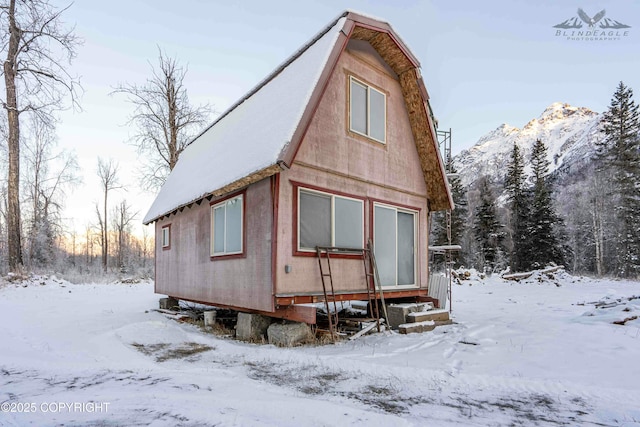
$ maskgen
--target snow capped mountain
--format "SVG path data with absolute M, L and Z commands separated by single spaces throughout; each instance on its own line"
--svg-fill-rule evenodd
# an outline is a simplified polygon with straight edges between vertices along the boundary
M 590 159 L 594 151 L 594 143 L 599 136 L 598 128 L 602 115 L 584 107 L 575 107 L 565 103 L 556 102 L 547 107 L 539 117 L 530 121 L 521 129 L 505 124 L 481 137 L 475 145 L 455 156 L 453 160 L 463 185 L 468 186 L 484 175 L 488 175 L 497 183 L 503 182 L 514 144 L 519 146 L 526 163 L 528 163 L 532 147 L 537 139 L 542 140 L 548 148 L 550 172 L 560 171 L 568 173 Z M 529 174 L 531 168 L 527 166 L 524 173 Z

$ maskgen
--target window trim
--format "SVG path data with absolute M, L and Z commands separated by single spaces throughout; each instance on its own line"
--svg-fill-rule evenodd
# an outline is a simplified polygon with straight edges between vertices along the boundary
M 389 289 L 420 288 L 420 251 L 420 218 L 421 208 L 405 205 L 392 203 L 376 199 L 372 199 L 370 209 L 370 237 L 375 247 L 375 207 L 379 206 L 383 208 L 392 209 L 396 211 L 396 216 L 398 212 L 414 214 L 414 284 L 397 284 L 398 279 L 397 262 L 397 220 L 396 223 L 396 276 L 395 280 L 396 284 L 392 285 L 385 285 L 382 287 Z
M 349 75 L 348 94 L 349 92 L 348 113 L 348 125 L 349 131 L 384 145 L 386 145 L 387 127 L 387 94 L 383 91 L 359 79 L 352 75 Z M 354 129 L 352 125 L 352 102 L 353 98 L 352 89 L 352 83 L 355 83 L 365 88 L 367 93 L 366 102 L 366 107 L 367 131 L 364 133 Z M 383 96 L 384 104 L 383 108 L 384 112 L 384 133 L 384 139 L 381 140 L 371 135 L 371 113 L 370 98 L 371 100 L 370 91 L 373 90 Z
M 367 205 L 365 197 L 360 197 L 355 195 L 311 185 L 291 181 L 293 185 L 293 208 L 292 225 L 293 229 L 292 238 L 292 247 L 294 256 L 300 256 L 315 257 L 316 253 L 315 249 L 303 248 L 299 247 L 300 237 L 300 229 L 299 225 L 300 217 L 300 190 L 332 197 L 331 198 L 332 202 L 331 217 L 332 215 L 331 238 L 333 244 L 335 241 L 335 224 L 334 220 L 335 210 L 333 201 L 335 197 L 361 202 L 362 208 L 362 248 L 366 247 L 366 225 Z M 332 254 L 332 258 L 353 258 L 360 259 L 362 255 L 356 254 Z
M 170 250 L 171 248 L 171 223 L 167 224 L 166 224 L 161 227 L 161 244 L 162 250 Z M 167 232 L 167 241 L 165 245 L 164 237 L 165 229 Z
M 210 202 L 209 213 L 210 217 L 209 238 L 210 238 L 209 251 L 210 260 L 214 261 L 215 260 L 239 258 L 246 258 L 246 190 L 233 193 L 222 198 Z M 218 207 L 236 198 L 241 198 L 241 222 L 240 220 L 241 233 L 240 240 L 241 250 L 233 252 L 214 252 L 214 246 L 215 242 L 214 235 L 214 210 Z M 226 206 L 225 208 L 225 222 L 226 220 Z

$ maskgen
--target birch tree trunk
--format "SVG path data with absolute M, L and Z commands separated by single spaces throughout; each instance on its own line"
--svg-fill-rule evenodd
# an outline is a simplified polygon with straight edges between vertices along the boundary
M 20 189 L 20 114 L 26 112 L 37 116 L 44 122 L 53 123 L 52 111 L 63 108 L 63 99 L 65 94 L 71 94 L 72 102 L 75 106 L 75 94 L 78 84 L 65 68 L 62 59 L 66 56 L 69 62 L 75 55 L 75 47 L 79 42 L 72 32 L 64 30 L 61 26 L 58 18 L 65 9 L 59 11 L 49 4 L 48 0 L 31 0 L 27 1 L 3 0 L 0 5 L 2 24 L 0 31 L 2 41 L 1 50 L 6 55 L 3 67 L 5 90 L 2 106 L 7 112 L 7 123 L 8 131 L 7 144 L 9 161 L 7 187 L 7 215 L 8 261 L 10 272 L 22 270 L 23 260 L 21 232 Z
M 16 25 L 15 16 L 15 0 L 10 0 L 8 13 L 9 27 L 9 41 L 4 68 L 6 95 L 5 107 L 7 111 L 8 127 L 8 154 L 9 158 L 8 175 L 8 195 L 7 218 L 8 252 L 9 269 L 14 272 L 20 269 L 23 263 L 22 258 L 19 182 L 20 168 L 20 140 L 19 119 L 16 84 L 16 59 L 18 51 L 20 36 L 20 31 Z

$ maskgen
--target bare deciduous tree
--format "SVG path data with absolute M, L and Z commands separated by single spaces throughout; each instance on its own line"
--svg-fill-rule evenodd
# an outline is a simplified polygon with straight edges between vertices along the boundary
M 61 214 L 64 202 L 65 190 L 79 182 L 77 174 L 78 166 L 75 156 L 63 150 L 55 151 L 57 142 L 51 126 L 46 126 L 36 117 L 32 117 L 29 135 L 24 142 L 25 163 L 24 189 L 28 198 L 27 215 L 28 230 L 27 237 L 27 253 L 31 264 L 46 264 L 52 260 L 53 242 L 56 236 L 62 233 Z
M 180 155 L 192 137 L 207 122 L 210 112 L 209 104 L 196 107 L 190 104 L 184 82 L 187 69 L 179 66 L 176 59 L 168 57 L 159 49 L 159 65 L 157 69 L 151 64 L 152 73 L 144 85 L 122 84 L 116 87 L 113 93 L 125 94 L 134 106 L 134 110 L 129 120 L 129 124 L 134 125 L 136 129 L 131 141 L 147 161 L 141 166 L 141 184 L 148 189 L 155 189 L 162 185 L 169 173 L 175 166 Z
M 3 275 L 5 273 L 4 268 L 7 264 L 7 243 L 6 239 L 7 217 L 7 195 L 6 186 L 3 181 L 0 185 L 0 271 Z
M 140 241 L 141 251 L 142 265 L 143 269 L 146 269 L 146 262 L 149 257 L 154 254 L 153 243 L 154 245 L 154 240 L 148 231 L 149 227 L 145 226 L 143 229 L 142 239 Z
M 5 0 L 0 3 L 0 18 L 2 22 L 0 38 L 5 59 L 2 71 L 5 87 L 5 98 L 1 101 L 7 113 L 8 147 L 8 207 L 7 217 L 9 256 L 9 268 L 14 271 L 20 269 L 22 261 L 20 199 L 20 115 L 25 112 L 36 114 L 45 122 L 53 122 L 52 111 L 62 108 L 65 95 L 70 94 L 72 103 L 76 103 L 76 91 L 79 87 L 76 79 L 69 74 L 66 67 L 75 56 L 75 50 L 79 42 L 71 30 L 63 28 L 60 18 L 65 9 L 57 10 L 46 0 L 33 0 L 27 1 Z
M 605 271 L 604 264 L 604 238 L 605 224 L 606 220 L 604 219 L 606 206 L 611 206 L 604 201 L 610 198 L 607 191 L 608 189 L 603 184 L 601 173 L 595 171 L 588 182 L 591 206 L 590 210 L 592 223 L 592 231 L 595 253 L 594 252 L 596 272 L 599 277 L 603 275 Z
M 101 181 L 104 198 L 104 203 L 103 210 L 104 216 L 101 215 L 98 205 L 96 203 L 96 211 L 98 218 L 101 233 L 100 240 L 102 251 L 102 264 L 104 272 L 107 272 L 108 250 L 108 222 L 107 220 L 108 196 L 109 191 L 120 188 L 122 188 L 119 183 L 117 175 L 119 165 L 111 159 L 106 161 L 101 158 L 98 158 L 98 166 L 97 173 Z
M 130 235 L 131 224 L 139 212 L 133 212 L 131 206 L 124 200 L 114 208 L 114 212 L 113 226 L 117 234 L 117 250 L 116 254 L 117 258 L 117 266 L 122 269 L 124 266 L 124 256 L 127 249 L 127 239 Z
M 7 189 L 6 180 L 2 179 L 0 182 L 0 273 L 5 274 L 8 260 L 7 239 Z M 6 116 L 2 115 L 0 118 L 0 174 L 6 177 L 8 168 L 8 153 L 6 143 L 7 138 L 6 125 Z
M 89 223 L 85 227 L 85 264 L 88 268 L 93 258 L 93 245 L 94 241 L 93 236 L 93 228 Z M 99 210 L 97 209 L 99 217 Z

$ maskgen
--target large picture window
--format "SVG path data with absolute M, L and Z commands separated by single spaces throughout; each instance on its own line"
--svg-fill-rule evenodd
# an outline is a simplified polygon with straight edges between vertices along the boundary
M 211 256 L 218 256 L 240 254 L 243 252 L 243 195 L 239 195 L 211 206 L 211 232 L 212 236 L 211 243 Z
M 386 286 L 416 285 L 416 278 L 416 212 L 402 209 L 391 206 L 374 204 L 374 246 L 377 265 L 381 283 Z
M 364 201 L 317 191 L 313 191 L 300 188 L 298 198 L 298 250 L 305 251 L 314 251 L 317 246 L 332 246 L 348 248 L 363 248 L 364 240 Z
M 350 129 L 354 132 L 367 136 L 379 142 L 385 143 L 386 139 L 386 98 L 385 94 L 351 77 L 350 80 Z

